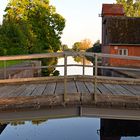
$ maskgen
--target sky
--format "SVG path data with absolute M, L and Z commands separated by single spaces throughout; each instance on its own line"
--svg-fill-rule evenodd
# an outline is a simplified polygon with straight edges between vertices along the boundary
M 76 42 L 80 41 L 84 39 L 90 39 L 92 42 L 93 43 L 97 41 L 97 40 L 101 40 L 101 17 L 99 17 L 99 14 L 101 14 L 102 4 L 103 3 L 114 3 L 117 1 L 115 0 L 50 0 L 50 3 L 56 7 L 56 9 L 57 13 L 61 14 L 66 20 L 66 25 L 63 31 L 62 37 L 61 40 L 63 44 L 67 44 L 70 48 Z M 0 0 L 0 23 L 2 23 L 2 15 L 4 14 L 4 10 L 7 4 L 8 0 Z

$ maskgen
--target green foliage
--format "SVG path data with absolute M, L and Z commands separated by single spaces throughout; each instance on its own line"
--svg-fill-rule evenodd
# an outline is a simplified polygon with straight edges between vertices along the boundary
M 60 40 L 62 32 L 65 26 L 65 20 L 60 14 L 56 13 L 56 8 L 49 4 L 49 0 L 18 0 L 11 0 L 7 6 L 5 10 L 6 14 L 5 14 L 3 23 L 0 27 L 0 55 L 21 54 L 27 54 L 36 53 L 47 52 L 47 50 L 51 50 L 54 52 L 58 51 L 60 48 L 61 44 Z
M 93 45 L 93 47 L 86 50 L 86 52 L 92 52 L 97 53 L 101 53 L 101 45 L 100 40 L 97 40 Z
M 26 49 L 24 47 L 26 46 L 25 37 L 21 30 L 20 31 L 20 27 L 17 23 L 16 25 L 14 22 L 9 23 L 7 22 L 1 26 L 0 29 L 0 55 L 20 54 L 26 54 Z
M 92 52 L 97 53 L 101 53 L 101 45 L 100 40 L 98 40 L 92 45 L 94 46 L 86 50 L 86 52 Z M 88 60 L 93 63 L 94 62 L 94 58 L 92 57 L 86 56 L 87 60 Z
M 82 64 L 83 58 L 82 57 L 76 56 L 75 55 L 74 60 L 75 62 L 80 63 L 81 62 Z
M 138 0 L 116 0 L 116 1 L 118 4 L 122 4 L 124 8 L 126 15 L 130 17 L 140 17 L 140 1 Z
M 44 76 L 53 76 L 51 75 L 55 76 L 58 76 L 59 74 L 60 73 L 56 70 L 55 69 L 54 67 L 49 67 L 42 70 L 43 77 Z M 57 58 L 45 58 L 40 61 L 42 61 L 42 65 L 45 66 L 52 66 L 57 64 Z
M 7 61 L 0 61 L 0 68 L 3 68 L 6 63 L 6 67 L 9 67 L 15 65 L 20 64 L 24 61 L 22 60 L 11 60 Z M 4 63 L 5 63 L 5 64 L 4 65 Z
M 61 47 L 61 49 L 62 51 L 69 50 L 69 48 L 67 44 L 63 44 Z
M 25 54 L 40 53 L 55 52 L 59 50 L 61 46 L 61 42 L 60 40 L 62 32 L 65 26 L 65 20 L 61 15 L 57 13 L 55 7 L 49 4 L 49 0 L 10 0 L 5 10 L 6 14 L 5 13 L 3 23 L 4 24 L 0 25 L 0 55 L 10 55 Z M 43 69 L 43 74 L 45 75 L 49 75 L 51 74 L 56 75 L 60 73 L 53 68 Z M 47 65 L 56 64 L 57 60 L 51 59 L 49 60 L 47 59 L 42 61 L 42 64 L 46 66 Z
M 73 46 L 72 47 L 73 50 L 76 51 L 80 51 L 81 42 L 75 42 Z

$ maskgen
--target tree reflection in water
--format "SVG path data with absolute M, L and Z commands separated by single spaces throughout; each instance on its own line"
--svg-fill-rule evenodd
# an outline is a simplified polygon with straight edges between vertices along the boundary
M 82 64 L 83 64 L 83 57 L 77 56 L 75 57 L 73 57 L 75 62 Z M 86 56 L 85 58 L 85 63 L 86 65 L 90 65 L 92 63 L 88 60 L 87 60 Z
M 47 67 L 49 68 L 42 69 L 42 76 L 59 76 L 59 71 L 57 70 L 53 67 Z M 58 62 L 58 58 L 46 58 L 41 60 L 42 66 L 53 66 L 57 64 Z

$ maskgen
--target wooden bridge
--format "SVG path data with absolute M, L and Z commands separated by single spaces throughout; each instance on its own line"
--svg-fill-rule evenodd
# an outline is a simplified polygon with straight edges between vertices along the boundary
M 111 55 L 103 54 L 87 53 L 75 52 L 64 52 L 60 53 L 55 53 L 39 54 L 16 56 L 8 56 L 0 57 L 0 61 L 4 61 L 5 62 L 11 60 L 32 60 L 56 57 L 64 57 L 64 65 L 47 66 L 29 67 L 9 68 L 3 67 L 4 75 L 6 75 L 8 71 L 15 70 L 32 69 L 44 69 L 50 67 L 64 67 L 64 75 L 60 76 L 40 77 L 23 78 L 11 79 L 0 79 L 0 111 L 27 110 L 46 109 L 45 114 L 47 113 L 48 117 L 57 116 L 82 116 L 96 116 L 106 118 L 106 117 L 115 118 L 122 118 L 135 119 L 140 120 L 140 79 L 127 78 L 115 77 L 102 76 L 98 75 L 98 69 L 125 69 L 136 71 L 140 71 L 140 69 L 136 68 L 131 68 L 104 66 L 98 65 L 98 60 L 102 60 L 100 59 L 104 57 L 110 58 L 109 57 L 140 61 L 140 57 L 128 56 Z M 82 75 L 68 75 L 67 71 L 68 67 L 71 67 L 76 66 L 82 67 Z M 83 59 L 83 63 L 78 65 L 66 63 L 69 56 L 78 56 Z M 93 58 L 93 65 L 85 65 L 85 58 L 86 56 Z M 85 67 L 89 67 L 93 68 L 93 75 L 85 75 Z M 1 120 L 3 115 L 0 112 Z M 4 77 L 7 78 L 7 76 Z

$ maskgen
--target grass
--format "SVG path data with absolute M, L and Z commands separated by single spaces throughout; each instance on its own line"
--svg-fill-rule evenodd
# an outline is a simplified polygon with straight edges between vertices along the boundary
M 23 62 L 23 60 L 10 60 L 6 61 L 0 61 L 0 68 L 3 68 L 4 66 L 8 67 L 13 66 L 19 64 Z

